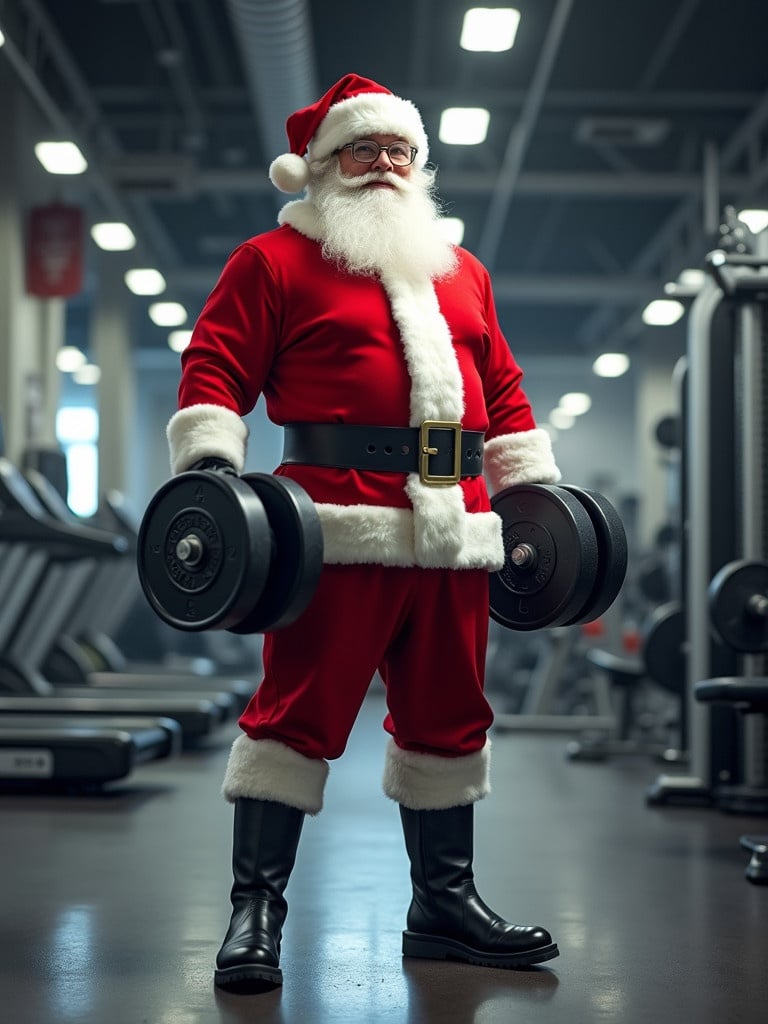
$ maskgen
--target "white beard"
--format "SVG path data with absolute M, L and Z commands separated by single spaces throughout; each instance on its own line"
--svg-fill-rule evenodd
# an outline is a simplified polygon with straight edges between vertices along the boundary
M 343 176 L 334 160 L 328 168 L 314 173 L 307 193 L 319 213 L 324 256 L 356 274 L 402 278 L 415 282 L 432 280 L 447 276 L 457 267 L 455 248 L 444 237 L 439 223 L 440 211 L 429 190 L 430 178 L 416 169 L 408 180 L 389 172 L 372 172 L 356 177 Z M 374 189 L 363 187 L 372 181 L 385 181 L 395 187 Z

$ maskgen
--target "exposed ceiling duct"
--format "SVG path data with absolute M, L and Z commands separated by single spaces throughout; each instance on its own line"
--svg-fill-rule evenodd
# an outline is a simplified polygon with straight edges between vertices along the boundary
M 318 95 L 317 81 L 308 0 L 226 0 L 234 32 L 242 57 L 244 70 L 267 161 L 286 151 L 285 120 L 292 112 L 314 101 Z

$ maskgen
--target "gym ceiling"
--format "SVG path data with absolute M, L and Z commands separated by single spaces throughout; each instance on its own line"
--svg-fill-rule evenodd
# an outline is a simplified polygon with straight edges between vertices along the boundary
M 350 70 L 377 80 L 420 106 L 446 212 L 465 221 L 464 243 L 491 268 L 502 324 L 515 353 L 592 358 L 603 350 L 630 351 L 660 338 L 680 346 L 685 326 L 648 328 L 640 311 L 686 268 L 697 268 L 715 243 L 722 207 L 768 206 L 768 3 L 762 0 L 513 0 L 521 16 L 514 47 L 504 52 L 469 52 L 459 45 L 466 0 L 185 0 L 0 0 L 0 25 L 7 38 L 0 55 L 22 79 L 50 126 L 50 138 L 74 138 L 90 164 L 84 175 L 51 181 L 50 195 L 84 204 L 88 221 L 125 219 L 139 240 L 124 266 L 156 266 L 168 281 L 164 299 L 180 301 L 189 312 L 189 327 L 229 253 L 243 238 L 274 226 L 278 209 L 286 200 L 267 181 L 270 159 L 286 150 L 284 120 Z M 437 138 L 442 109 L 453 106 L 486 108 L 491 115 L 486 141 L 477 145 L 447 145 Z M 85 290 L 69 307 L 71 341 L 86 345 L 88 313 L 95 288 L 97 250 L 89 240 Z M 149 322 L 147 298 L 137 298 L 132 335 L 138 348 L 166 347 L 168 331 Z

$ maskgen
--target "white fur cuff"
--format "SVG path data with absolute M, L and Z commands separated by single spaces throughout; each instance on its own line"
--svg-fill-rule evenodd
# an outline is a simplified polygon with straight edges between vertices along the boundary
M 324 789 L 329 770 L 327 760 L 308 758 L 282 743 L 269 739 L 253 740 L 243 733 L 233 742 L 222 789 L 225 799 L 231 803 L 242 797 L 274 801 L 300 810 L 314 816 L 322 809 Z
M 387 747 L 383 783 L 384 793 L 393 800 L 412 810 L 439 810 L 473 803 L 485 797 L 490 791 L 489 771 L 490 767 L 490 740 L 486 741 L 485 747 L 474 754 L 453 758 L 403 750 L 390 740 Z
M 555 462 L 550 435 L 540 427 L 532 430 L 498 436 L 484 444 L 484 469 L 492 494 L 515 484 L 528 483 L 556 484 L 561 478 L 561 474 Z
M 166 430 L 169 447 L 172 474 L 180 473 L 204 457 L 219 457 L 231 463 L 239 474 L 244 469 L 248 428 L 240 416 L 228 408 L 212 404 L 198 404 L 180 410 L 171 417 Z

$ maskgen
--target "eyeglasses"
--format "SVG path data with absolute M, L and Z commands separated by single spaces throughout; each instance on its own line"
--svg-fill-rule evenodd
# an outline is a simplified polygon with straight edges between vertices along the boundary
M 412 164 L 418 151 L 417 148 L 401 141 L 397 141 L 385 146 L 380 145 L 370 140 L 359 140 L 340 147 L 336 152 L 340 152 L 344 149 L 350 149 L 354 160 L 361 163 L 370 164 L 376 161 L 382 151 L 386 152 L 392 164 L 396 166 L 407 166 Z

